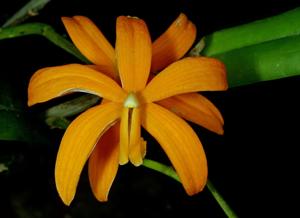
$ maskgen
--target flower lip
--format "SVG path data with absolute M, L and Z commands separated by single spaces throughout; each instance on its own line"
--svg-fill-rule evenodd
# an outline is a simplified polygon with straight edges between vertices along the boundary
M 136 108 L 140 106 L 140 104 L 138 99 L 135 93 L 131 92 L 130 92 L 125 100 L 123 105 L 125 106 L 123 107 L 130 108 Z

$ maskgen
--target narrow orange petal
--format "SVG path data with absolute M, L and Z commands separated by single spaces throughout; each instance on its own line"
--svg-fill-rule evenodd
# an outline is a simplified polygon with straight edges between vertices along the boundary
M 133 108 L 132 111 L 131 115 L 130 130 L 129 149 L 129 159 L 133 165 L 138 166 L 139 166 L 143 163 L 143 159 L 145 154 L 146 149 L 146 145 L 145 141 L 141 138 L 141 112 L 140 108 Z
M 103 135 L 98 142 L 89 159 L 88 171 L 89 173 L 89 178 L 92 190 L 96 198 L 100 201 L 107 201 L 108 197 L 108 194 L 118 170 L 119 162 L 119 148 L 120 130 L 120 126 L 118 122 L 103 134 Z
M 145 86 L 149 75 L 151 62 L 151 41 L 147 26 L 146 25 L 143 20 L 137 18 L 121 16 L 117 18 L 116 32 L 116 53 L 119 72 L 123 88 L 129 92 L 134 92 L 142 90 Z
M 54 67 L 50 67 L 38 70 L 32 77 L 29 84 L 28 91 L 28 106 L 38 103 L 46 101 L 51 99 L 74 91 L 85 92 L 97 95 L 101 97 L 106 98 L 112 101 L 118 102 L 122 102 L 126 98 L 126 94 L 122 88 L 112 79 L 86 66 L 77 64 L 71 64 L 62 66 Z
M 179 59 L 189 50 L 193 43 L 196 37 L 196 28 L 194 24 L 190 21 L 188 19 L 185 14 L 181 13 L 175 21 L 171 25 L 159 38 L 155 40 L 152 46 L 152 57 L 151 72 L 154 72 L 163 69 L 171 63 Z
M 129 108 L 124 107 L 122 110 L 121 120 L 120 125 L 120 145 L 119 160 L 119 164 L 122 165 L 126 164 L 128 162 L 129 148 Z
M 157 102 L 156 103 L 166 108 L 175 113 L 179 116 L 189 121 L 193 122 L 210 130 L 218 134 L 223 134 L 223 124 L 224 122 L 221 114 L 217 108 L 206 98 L 204 96 L 197 93 L 190 93 L 186 94 L 177 95 Z
M 131 144 L 130 150 L 129 153 L 129 158 L 131 163 L 135 166 L 141 166 L 139 165 L 143 164 L 143 160 L 146 154 L 146 150 L 147 142 L 141 137 L 140 136 L 138 143 L 134 144 Z
M 200 57 L 188 57 L 174 63 L 169 66 L 157 75 L 148 83 L 146 87 L 142 92 L 142 98 L 147 102 L 151 102 L 156 101 L 173 96 L 177 95 L 191 92 L 204 91 L 209 91 L 226 90 L 228 87 L 226 77 L 226 73 L 224 64 L 217 60 L 212 58 Z
M 85 57 L 86 57 L 93 63 L 101 66 L 105 66 L 107 70 L 111 73 L 117 75 L 115 64 L 115 54 L 113 48 L 108 41 L 101 32 L 96 26 L 89 18 L 82 16 L 76 16 L 72 18 L 68 17 L 62 17 L 63 23 L 72 41 Z
M 73 199 L 75 194 L 78 181 L 84 165 L 101 135 L 120 117 L 121 105 L 116 103 L 110 102 L 91 108 L 79 116 L 70 124 L 65 133 L 61 142 L 57 156 L 55 170 L 55 179 L 58 192 L 61 198 L 66 205 L 69 205 Z
M 115 62 L 115 52 L 113 47 L 112 46 L 96 25 L 88 18 L 84 16 L 74 16 L 73 18 L 80 26 L 88 35 L 98 46 L 113 63 Z
M 201 143 L 194 131 L 186 122 L 166 109 L 153 103 L 149 103 L 144 106 L 144 114 L 142 121 L 143 126 L 158 142 L 166 153 L 173 165 L 187 193 L 191 195 L 198 193 L 204 188 L 207 180 L 207 163 L 205 154 Z

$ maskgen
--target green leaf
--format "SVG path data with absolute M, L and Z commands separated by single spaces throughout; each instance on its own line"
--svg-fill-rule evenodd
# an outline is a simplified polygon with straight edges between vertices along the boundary
M 283 14 L 235 27 L 219 31 L 207 36 L 205 40 L 206 46 L 200 54 L 217 58 L 224 62 L 227 68 L 228 82 L 230 87 L 240 86 L 265 81 L 300 75 L 300 7 Z
M 21 103 L 17 101 L 17 98 L 14 98 L 13 93 L 12 87 L 7 81 L 1 80 L 0 83 L 0 140 L 9 140 L 28 141 L 30 134 L 29 129 L 25 121 L 25 118 L 21 107 Z
M 0 155 L 0 173 L 3 172 L 9 171 L 10 168 L 14 160 L 14 156 L 12 154 L 6 155 L 8 154 L 3 154 L 3 152 L 1 152 Z
M 65 102 L 50 108 L 45 112 L 45 118 L 47 125 L 53 128 L 66 129 L 70 122 L 67 118 L 78 114 L 84 111 L 99 102 L 100 98 L 97 96 L 89 94 L 85 94 L 81 96 L 71 100 Z
M 70 121 L 66 118 L 62 117 L 50 116 L 52 117 L 46 117 L 45 120 L 46 124 L 52 129 L 60 129 L 64 130 L 67 129 L 68 125 L 72 122 Z
M 0 163 L 0 173 L 6 171 L 8 171 L 8 167 L 3 163 Z
M 20 94 L 15 92 L 12 84 L 9 79 L 2 78 L 0 81 L 0 140 L 11 141 L 16 141 L 30 143 L 42 143 L 46 144 L 50 142 L 47 139 L 46 134 L 42 128 L 36 126 L 32 119 L 27 112 L 26 107 L 26 103 L 21 100 Z
M 226 66 L 228 82 L 230 87 L 234 87 L 265 81 L 300 75 L 300 35 L 298 36 L 293 36 L 267 42 L 247 47 L 226 52 L 226 53 L 220 54 L 213 56 L 224 62 Z
M 256 21 L 246 24 L 218 31 L 215 32 L 205 37 L 205 47 L 201 54 L 207 56 L 213 56 L 233 50 L 274 40 L 287 37 L 298 35 L 300 34 L 300 8 L 294 9 L 279 15 Z
M 50 108 L 46 111 L 45 116 L 48 117 L 68 117 L 76 115 L 84 111 L 88 108 L 94 105 L 99 102 L 100 98 L 97 96 L 90 94 L 85 94 L 81 96 L 65 102 L 56 106 Z

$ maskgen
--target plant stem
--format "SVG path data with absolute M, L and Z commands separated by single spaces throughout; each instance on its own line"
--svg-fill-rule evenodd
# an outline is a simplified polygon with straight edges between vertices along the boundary
M 28 18 L 37 15 L 39 10 L 41 10 L 46 4 L 50 2 L 50 0 L 31 0 L 19 10 L 10 18 L 4 23 L 2 27 L 6 27 L 16 25 L 26 20 Z
M 147 167 L 148 168 L 159 172 L 166 175 L 175 180 L 179 182 L 180 182 L 180 180 L 176 172 L 172 168 L 158 162 L 152 160 L 146 159 L 144 159 L 143 166 Z M 207 187 L 210 192 L 213 196 L 219 205 L 227 216 L 227 217 L 232 218 L 236 218 L 238 217 L 235 213 L 230 207 L 221 195 L 214 186 L 211 181 L 208 180 L 207 185 Z
M 224 199 L 217 190 L 210 180 L 208 180 L 206 185 L 208 189 L 211 193 L 220 206 L 223 210 L 226 215 L 230 218 L 236 218 L 238 217 L 235 213 L 230 207 Z
M 63 37 L 59 34 L 49 25 L 41 23 L 27 23 L 29 24 L 24 24 L 16 26 L 4 28 L 0 29 L 0 40 L 4 39 L 8 39 L 29 35 L 39 35 L 43 36 L 56 45 L 69 53 L 73 55 L 83 62 L 88 63 L 88 61 L 78 50 L 72 43 Z

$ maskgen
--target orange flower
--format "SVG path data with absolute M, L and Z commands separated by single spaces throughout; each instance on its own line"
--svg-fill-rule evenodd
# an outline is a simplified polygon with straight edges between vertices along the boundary
M 55 175 L 57 190 L 64 203 L 69 205 L 74 197 L 79 177 L 85 163 L 89 158 L 89 178 L 93 193 L 99 201 L 106 201 L 110 187 L 116 175 L 119 165 L 125 164 L 129 161 L 136 166 L 141 165 L 146 152 L 146 143 L 141 136 L 141 126 L 149 132 L 159 143 L 169 158 L 178 174 L 187 194 L 192 195 L 202 190 L 206 184 L 207 176 L 207 163 L 205 154 L 200 141 L 194 131 L 182 118 L 189 120 L 205 127 L 219 134 L 223 133 L 223 118 L 215 106 L 203 96 L 195 92 L 202 91 L 227 90 L 226 75 L 224 65 L 216 59 L 201 57 L 187 57 L 177 61 L 186 53 L 193 43 L 196 35 L 196 27 L 182 13 L 164 33 L 152 45 L 147 27 L 143 20 L 133 17 L 121 16 L 117 18 L 116 31 L 116 43 L 115 50 L 91 20 L 82 16 L 76 16 L 72 18 L 63 17 L 63 22 L 72 40 L 77 47 L 94 65 L 71 64 L 62 66 L 44 68 L 37 71 L 31 78 L 28 90 L 28 106 L 73 92 L 84 92 L 98 95 L 104 99 L 101 104 L 91 108 L 76 118 L 69 126 L 64 135 L 58 152 L 55 169 Z M 148 82 L 150 71 L 155 72 L 162 71 Z

